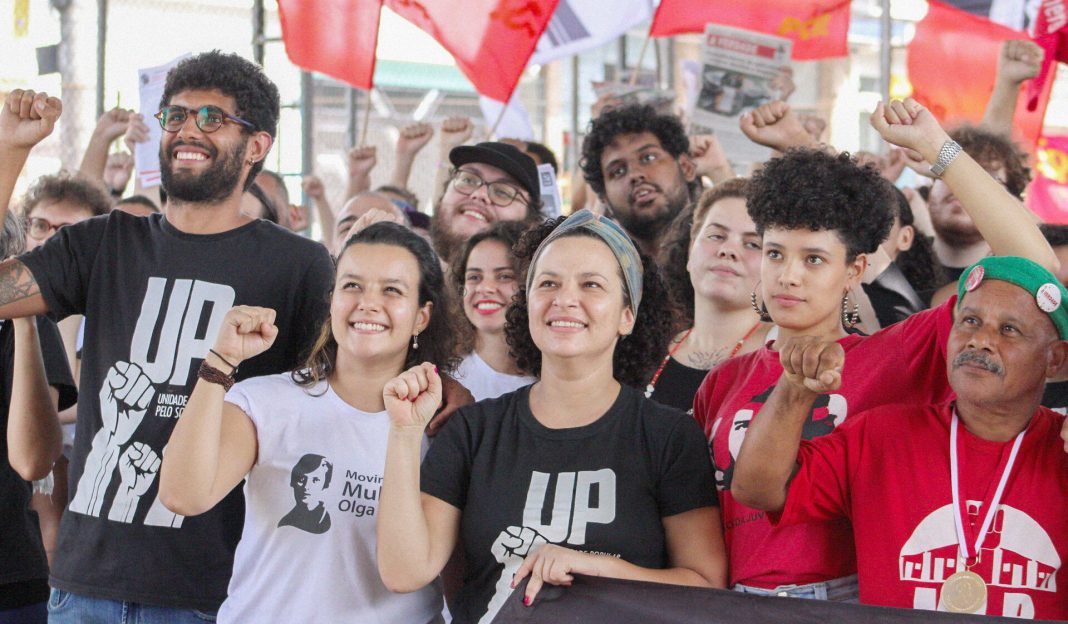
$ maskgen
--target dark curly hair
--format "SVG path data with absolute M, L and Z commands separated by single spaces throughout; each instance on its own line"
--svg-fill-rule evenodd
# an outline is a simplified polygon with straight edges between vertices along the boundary
M 28 218 L 36 207 L 43 202 L 53 203 L 63 201 L 69 201 L 82 207 L 91 212 L 94 217 L 110 213 L 112 206 L 111 200 L 101 185 L 76 173 L 62 171 L 57 174 L 43 176 L 37 179 L 29 189 L 24 197 L 21 210 L 22 216 Z
M 834 231 L 847 248 L 846 260 L 851 263 L 858 254 L 874 252 L 887 237 L 892 226 L 895 207 L 875 167 L 858 165 L 853 157 L 846 153 L 835 155 L 812 149 L 791 149 L 782 156 L 769 160 L 761 171 L 753 176 L 746 200 L 748 211 L 756 225 L 758 233 L 762 236 L 768 228 L 805 229 L 816 231 Z
M 664 353 L 673 332 L 670 306 L 660 304 L 668 300 L 658 267 L 648 256 L 640 254 L 644 269 L 642 299 L 631 335 L 618 339 L 613 356 L 613 375 L 620 383 L 641 388 L 647 382 L 657 363 L 657 357 L 649 355 Z M 524 285 L 518 289 L 506 313 L 505 337 L 519 369 L 533 376 L 540 376 L 542 354 L 534 343 L 529 330 L 529 315 L 526 289 Z M 539 245 L 566 217 L 557 217 L 527 231 L 513 249 L 526 273 L 532 258 Z M 574 236 L 586 236 L 602 240 L 594 234 L 581 228 L 564 234 L 563 238 Z M 624 284 L 624 305 L 629 300 Z M 623 281 L 621 269 L 618 276 Z
M 693 325 L 695 294 L 687 266 L 691 244 L 694 219 L 693 209 L 687 207 L 678 214 L 666 228 L 662 237 L 657 254 L 656 261 L 661 270 L 662 279 L 667 290 L 674 320 L 673 329 L 680 331 Z
M 348 248 L 358 244 L 387 245 L 403 248 L 415 257 L 420 271 L 418 302 L 420 306 L 433 302 L 428 326 L 420 333 L 419 349 L 408 348 L 402 371 L 425 361 L 430 362 L 446 373 L 454 371 L 459 361 L 456 346 L 457 327 L 450 310 L 451 304 L 439 258 L 425 240 L 404 226 L 389 222 L 379 222 L 371 225 L 349 238 L 337 256 L 339 260 Z M 291 372 L 292 379 L 301 386 L 311 387 L 330 376 L 335 370 L 338 345 L 332 333 L 331 320 L 328 314 L 321 324 L 318 336 L 302 366 Z
M 1049 245 L 1054 248 L 1068 245 L 1068 225 L 1058 224 L 1041 224 L 1039 228 Z
M 933 249 L 933 238 L 927 237 L 915 228 L 915 219 L 907 198 L 901 190 L 891 184 L 894 196 L 898 219 L 902 226 L 912 226 L 915 232 L 911 247 L 907 250 L 899 253 L 895 261 L 902 273 L 915 291 L 919 292 L 937 289 L 947 281 Z
M 475 329 L 466 318 L 462 305 L 463 293 L 468 259 L 474 248 L 483 241 L 495 241 L 504 245 L 508 250 L 512 250 L 529 226 L 527 222 L 502 221 L 494 224 L 489 228 L 477 233 L 467 240 L 450 265 L 450 272 L 459 296 L 455 298 L 457 305 L 454 313 L 458 319 L 462 319 L 462 334 L 459 338 L 459 353 L 469 353 L 475 349 Z M 517 284 L 523 279 L 519 271 L 519 260 L 514 254 L 510 254 L 516 274 Z
M 951 131 L 950 135 L 953 140 L 960 144 L 963 150 L 982 166 L 992 168 L 1003 167 L 1006 175 L 1006 188 L 1015 197 L 1022 198 L 1023 192 L 1031 178 L 1030 170 L 1027 164 L 1027 157 L 1013 142 L 1007 135 L 970 125 L 962 125 Z
M 586 181 L 597 195 L 603 197 L 605 190 L 605 183 L 601 161 L 603 152 L 619 135 L 650 132 L 656 136 L 664 150 L 676 159 L 689 152 L 689 142 L 680 119 L 676 115 L 660 114 L 650 105 L 628 105 L 609 110 L 590 122 L 582 147 L 582 156 L 579 163 Z M 691 199 L 695 197 L 700 188 L 700 181 L 696 178 L 687 184 Z
M 216 90 L 235 100 L 236 110 L 234 114 L 253 124 L 251 129 L 241 125 L 242 132 L 250 134 L 254 131 L 267 132 L 273 139 L 276 135 L 279 117 L 280 99 L 277 87 L 266 75 L 260 66 L 235 54 L 214 50 L 191 57 L 181 62 L 168 73 L 160 104 L 160 108 L 170 104 L 172 98 L 179 93 L 191 90 Z M 263 167 L 263 160 L 254 163 L 242 189 L 246 191 Z

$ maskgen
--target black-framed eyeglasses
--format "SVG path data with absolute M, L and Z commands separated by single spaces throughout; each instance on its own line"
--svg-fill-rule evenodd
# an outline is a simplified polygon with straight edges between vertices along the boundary
M 30 237 L 41 242 L 50 236 L 52 232 L 57 232 L 64 227 L 73 223 L 53 223 L 42 217 L 28 217 L 26 220 L 26 230 Z
M 520 194 L 520 190 L 508 182 L 499 181 L 490 183 L 485 182 L 481 177 L 473 172 L 457 168 L 453 173 L 451 185 L 456 191 L 464 195 L 470 195 L 483 186 L 487 186 L 487 195 L 491 203 L 499 207 L 506 207 L 518 199 L 526 205 L 526 201 Z
M 176 105 L 170 105 L 164 107 L 158 112 L 154 116 L 159 122 L 163 130 L 174 133 L 180 131 L 184 126 L 189 115 L 193 113 L 196 126 L 203 132 L 208 133 L 215 132 L 228 120 L 250 128 L 256 127 L 251 122 L 229 114 L 218 107 L 210 105 L 203 106 L 197 109 L 191 109 Z

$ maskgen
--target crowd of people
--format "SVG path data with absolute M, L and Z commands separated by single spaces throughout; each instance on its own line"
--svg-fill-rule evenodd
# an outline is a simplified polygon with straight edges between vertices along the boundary
M 566 586 L 586 575 L 789 597 L 1038 619 L 1067 619 L 1068 483 L 1068 227 L 1039 224 L 1020 202 L 1029 182 L 1028 160 L 1011 139 L 1016 90 L 1038 70 L 1041 55 L 1023 41 L 1002 48 L 999 80 L 982 125 L 946 129 L 913 98 L 880 103 L 869 119 L 888 152 L 847 154 L 821 141 L 824 127 L 777 100 L 742 115 L 741 131 L 773 156 L 740 172 L 712 135 L 688 136 L 679 115 L 602 99 L 586 132 L 569 216 L 543 218 L 538 165 L 559 166 L 543 144 L 512 140 L 474 142 L 469 118 L 444 120 L 435 198 L 418 197 L 407 188 L 412 162 L 436 130 L 423 122 L 401 129 L 390 183 L 371 189 L 374 148 L 352 148 L 344 204 L 335 209 L 320 178 L 302 182 L 313 211 L 291 204 L 283 178 L 263 167 L 279 123 L 279 90 L 253 62 L 217 51 L 192 56 L 170 70 L 155 121 L 118 108 L 102 115 L 77 171 L 41 177 L 15 202 L 14 188 L 28 156 L 62 117 L 61 99 L 32 91 L 12 90 L 0 111 L 0 390 L 0 623 L 491 622 L 513 591 L 535 609 L 544 585 Z M 121 136 L 131 149 L 159 122 L 161 187 L 128 195 L 134 160 L 110 148 Z M 322 241 L 305 236 L 310 218 L 319 221 Z

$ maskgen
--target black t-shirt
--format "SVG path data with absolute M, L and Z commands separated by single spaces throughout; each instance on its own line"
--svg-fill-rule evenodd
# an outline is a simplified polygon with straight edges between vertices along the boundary
M 660 403 L 686 412 L 692 415 L 694 398 L 701 384 L 709 372 L 708 370 L 693 368 L 682 364 L 673 357 L 669 357 L 650 398 Z
M 296 365 L 325 314 L 333 267 L 325 247 L 262 220 L 216 235 L 193 235 L 178 231 L 161 215 L 137 217 L 116 211 L 66 227 L 41 247 L 19 258 L 33 274 L 54 318 L 85 314 L 85 349 L 82 363 L 75 444 L 71 461 L 69 506 L 62 520 L 51 579 L 54 586 L 87 596 L 180 608 L 216 610 L 225 597 L 235 547 L 242 529 L 243 505 L 239 487 L 209 512 L 188 519 L 167 510 L 158 499 L 158 473 L 163 449 L 193 387 L 199 365 L 213 342 L 225 314 L 233 305 L 264 306 L 277 311 L 278 338 L 270 350 L 240 365 L 239 378 L 282 372 Z
M 10 465 L 6 433 L 13 385 L 14 329 L 11 321 L 0 321 L 0 446 L 0 596 L 4 586 L 25 581 L 47 579 L 48 569 L 36 512 L 29 508 L 33 485 L 24 480 Z M 59 394 L 59 409 L 66 409 L 77 401 L 77 393 L 59 332 L 55 323 L 44 317 L 37 317 L 36 323 L 48 384 L 56 388 Z M 0 608 L 6 601 L 10 607 L 22 606 L 0 599 Z
M 644 398 L 639 391 L 624 385 L 612 407 L 596 422 L 577 428 L 549 429 L 538 422 L 529 409 L 529 387 L 460 409 L 435 438 L 421 468 L 421 490 L 462 510 L 461 535 L 466 564 L 464 582 L 452 611 L 457 624 L 491 620 L 509 593 L 512 576 L 532 548 L 547 542 L 583 551 L 613 555 L 644 568 L 664 568 L 669 564 L 661 518 L 716 504 L 712 471 L 706 441 L 696 421 L 680 412 Z

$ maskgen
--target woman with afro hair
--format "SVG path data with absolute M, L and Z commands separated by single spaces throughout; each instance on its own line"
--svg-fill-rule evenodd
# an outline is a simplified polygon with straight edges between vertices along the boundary
M 751 420 L 756 417 L 783 374 L 778 352 L 796 340 L 837 341 L 847 353 L 841 387 L 834 393 L 821 395 L 804 426 L 803 437 L 809 439 L 830 433 L 849 416 L 885 404 L 906 402 L 937 403 L 951 399 L 944 356 L 956 298 L 937 308 L 929 309 L 867 337 L 846 331 L 857 321 L 855 294 L 871 255 L 888 235 L 895 208 L 876 170 L 859 166 L 848 154 L 832 155 L 818 150 L 792 150 L 768 163 L 753 179 L 747 206 L 764 241 L 761 281 L 751 297 L 757 315 L 774 322 L 780 330 L 777 339 L 767 347 L 728 361 L 710 372 L 695 398 L 695 417 L 703 426 L 711 448 L 724 523 L 730 573 L 729 587 L 752 593 L 854 601 L 858 598 L 853 536 L 848 522 L 811 523 L 792 527 L 774 527 L 765 514 L 736 502 L 731 492 L 734 463 Z M 886 141 L 919 153 L 929 162 L 945 165 L 943 177 L 998 255 L 1020 255 L 1051 268 L 1057 260 L 1024 207 L 966 153 L 958 151 L 930 112 L 911 99 L 878 106 L 870 122 Z
M 439 391 L 437 372 L 430 366 L 405 373 L 386 386 L 387 407 L 392 420 L 378 526 L 378 562 L 383 581 L 393 591 L 413 591 L 435 580 L 458 543 L 467 564 L 462 586 L 450 608 L 457 623 L 490 622 L 517 584 L 526 580 L 524 604 L 531 605 L 543 584 L 569 585 L 574 573 L 704 587 L 724 587 L 726 573 L 722 533 L 706 443 L 698 426 L 685 414 L 645 398 L 637 386 L 648 376 L 652 353 L 662 352 L 671 331 L 665 296 L 655 265 L 641 255 L 617 223 L 584 210 L 529 231 L 515 248 L 528 267 L 525 286 L 517 291 L 505 330 L 519 367 L 538 379 L 533 385 L 461 409 L 440 431 L 420 468 L 419 452 L 422 429 L 434 414 Z

